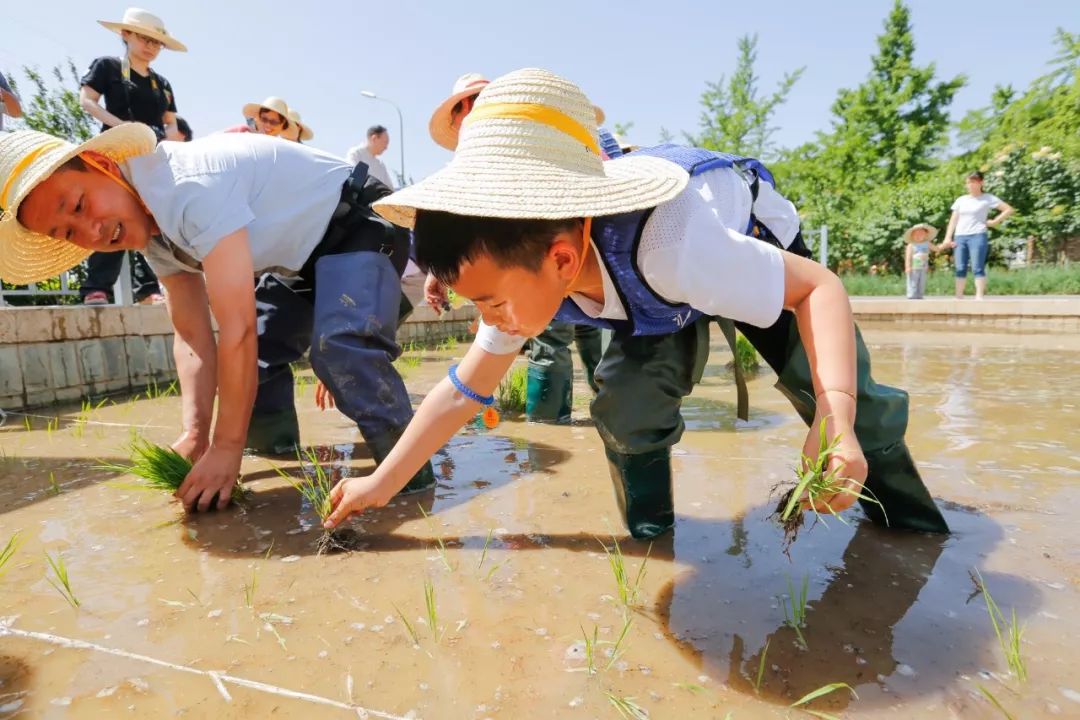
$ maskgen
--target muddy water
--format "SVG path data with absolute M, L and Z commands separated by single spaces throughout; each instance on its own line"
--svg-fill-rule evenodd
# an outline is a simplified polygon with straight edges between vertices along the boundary
M 676 451 L 678 524 L 652 546 L 636 607 L 625 613 L 600 539 L 616 532 L 632 578 L 649 547 L 624 537 L 599 440 L 586 420 L 563 428 L 505 422 L 494 432 L 465 431 L 435 459 L 441 482 L 434 492 L 402 500 L 354 522 L 365 550 L 348 555 L 316 556 L 314 516 L 265 458 L 246 458 L 242 469 L 254 496 L 247 508 L 186 518 L 170 500 L 93 468 L 101 460 L 118 460 L 133 426 L 153 441 L 168 442 L 176 432 L 179 408 L 176 398 L 119 400 L 78 421 L 78 407 L 60 412 L 58 427 L 12 415 L 0 431 L 0 545 L 18 529 L 23 541 L 0 581 L 0 614 L 11 629 L 37 636 L 0 636 L 0 717 L 355 717 L 359 706 L 377 716 L 438 718 L 619 717 L 608 696 L 631 697 L 653 717 L 768 718 L 802 715 L 784 706 L 826 683 L 847 682 L 859 695 L 834 692 L 811 707 L 845 717 L 1003 718 L 978 691 L 980 683 L 1017 717 L 1080 717 L 1080 681 L 1076 681 L 1080 564 L 1070 503 L 1080 500 L 1078 339 L 1074 337 L 869 329 L 877 377 L 912 391 L 910 443 L 955 532 L 947 539 L 881 531 L 857 520 L 806 529 L 785 557 L 779 530 L 767 520 L 770 488 L 788 476 L 804 431 L 765 371 L 751 382 L 752 421 L 736 424 L 726 353 L 715 350 L 704 382 L 686 404 L 688 431 Z M 372 463 L 347 419 L 314 409 L 308 387 L 301 401 L 303 435 L 339 475 L 369 473 Z M 978 568 L 999 605 L 1022 623 L 1028 683 L 1012 678 L 969 571 Z M 408 369 L 407 383 L 418 398 L 442 375 L 453 351 L 428 355 Z M 47 581 L 46 552 L 63 555 L 80 608 L 74 610 Z M 806 620 L 798 634 L 785 621 L 785 609 L 806 579 Z M 598 639 L 596 674 L 588 674 L 583 632 Z M 434 589 L 437 618 L 432 629 L 425 606 L 425 581 Z M 626 618 L 632 621 L 615 660 L 608 657 Z M 67 639 L 85 641 L 110 651 L 63 646 Z M 277 466 L 298 473 L 298 461 L 279 457 Z

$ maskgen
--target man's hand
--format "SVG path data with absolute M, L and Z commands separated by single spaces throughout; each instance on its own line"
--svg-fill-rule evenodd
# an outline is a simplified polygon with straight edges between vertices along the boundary
M 441 283 L 434 275 L 429 273 L 424 284 L 424 288 L 425 300 L 437 315 L 441 315 L 446 305 L 450 304 L 446 286 Z
M 336 407 L 335 399 L 333 395 L 322 381 L 318 380 L 315 390 L 315 405 L 321 410 L 332 409 Z
M 201 512 L 208 510 L 217 497 L 216 509 L 224 509 L 229 504 L 234 486 L 238 477 L 242 453 L 242 447 L 223 447 L 212 443 L 209 448 L 196 463 L 174 495 L 182 501 L 186 511 L 191 512 L 196 509 Z
M 193 431 L 185 430 L 171 446 L 171 449 L 193 462 L 198 461 L 206 451 L 209 445 L 209 440 L 207 436 Z
M 324 523 L 324 527 L 328 529 L 333 528 L 354 514 L 359 514 L 366 509 L 385 506 L 400 488 L 390 487 L 377 471 L 370 476 L 342 479 L 330 492 L 330 502 L 333 510 Z

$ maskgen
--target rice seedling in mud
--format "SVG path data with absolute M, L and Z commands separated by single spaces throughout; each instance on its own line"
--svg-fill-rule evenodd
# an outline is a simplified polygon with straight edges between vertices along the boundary
M 194 465 L 191 461 L 171 448 L 158 445 L 140 437 L 134 431 L 128 447 L 130 457 L 129 464 L 115 463 L 103 463 L 96 466 L 97 469 L 124 474 L 134 475 L 145 483 L 134 487 L 140 489 L 151 489 L 175 494 Z M 233 491 L 233 500 L 241 505 L 244 501 L 248 492 L 239 482 Z
M 419 647 L 421 642 L 414 626 L 396 605 L 392 605 L 395 611 L 398 615 L 407 634 L 415 647 Z
M 826 500 L 838 494 L 846 494 L 882 506 L 868 489 L 856 490 L 848 487 L 846 478 L 841 476 L 842 468 L 829 470 L 829 462 L 839 446 L 841 436 L 827 437 L 827 417 L 822 419 L 819 428 L 819 445 L 817 457 L 813 459 L 803 454 L 801 468 L 795 470 L 796 482 L 786 489 L 773 513 L 784 532 L 784 546 L 785 550 L 793 543 L 804 523 L 804 515 L 801 505 L 804 500 L 808 503 L 817 520 L 823 520 L 822 513 L 826 512 L 842 522 L 847 522 Z
M 69 574 L 64 560 L 62 554 L 58 552 L 55 558 L 51 556 L 46 552 L 45 556 L 49 565 L 53 571 L 54 577 L 46 577 L 47 581 L 56 589 L 73 608 L 78 608 L 80 604 L 71 587 Z
M 47 438 L 51 441 L 53 432 L 59 428 L 59 417 L 52 417 L 47 420 L 46 429 L 47 434 Z
M 858 695 L 852 687 L 846 683 L 842 682 L 830 683 L 808 693 L 793 703 L 788 707 L 799 708 L 804 712 L 824 720 L 838 720 L 837 716 L 827 713 L 808 709 L 802 706 L 806 705 L 814 700 L 829 694 L 838 690 L 844 689 L 848 690 L 855 699 L 858 699 Z
M 252 570 L 251 578 L 249 582 L 244 583 L 243 591 L 245 606 L 251 610 L 254 606 L 254 601 L 256 593 L 258 581 L 258 568 L 256 565 Z
M 786 598 L 781 598 L 781 602 L 785 616 L 785 621 L 795 632 L 803 648 L 808 650 L 808 645 L 800 629 L 805 627 L 809 576 L 803 578 L 800 593 L 796 594 L 795 590 L 790 577 L 787 579 L 790 603 L 790 609 Z
M 56 480 L 54 471 L 49 471 L 49 483 L 48 494 L 52 496 L 57 496 L 62 493 L 62 489 Z
M 980 574 L 975 569 L 974 573 L 977 588 L 983 596 L 994 631 L 1010 669 L 1020 682 L 1027 682 L 1027 672 L 1025 663 L 1021 654 L 1021 646 L 1024 629 L 1018 622 L 1015 607 L 1011 613 L 1011 622 L 1009 622 L 991 595 Z
M 513 415 L 519 415 L 525 412 L 527 393 L 527 370 L 525 366 L 520 365 L 512 368 L 510 372 L 501 380 L 495 394 L 497 402 L 501 412 Z
M 16 531 L 9 539 L 5 545 L 0 551 L 0 577 L 2 577 L 6 571 L 9 563 L 18 549 L 21 543 L 20 535 L 21 531 Z
M 481 569 L 486 559 L 488 550 L 493 539 L 494 533 L 494 529 L 489 529 L 489 531 L 485 541 L 479 561 L 477 565 L 477 570 Z
M 624 609 L 628 609 L 639 604 L 642 583 L 646 574 L 646 567 L 652 548 L 651 542 L 648 548 L 646 554 L 632 579 L 618 541 L 612 535 L 613 549 L 609 549 L 602 541 L 597 538 L 606 553 L 616 584 L 619 600 Z
M 448 558 L 445 542 L 441 534 L 435 532 L 433 521 L 431 517 L 418 502 L 417 506 L 423 516 L 427 521 L 433 532 L 438 549 L 439 557 L 446 569 L 452 572 L 455 568 L 450 562 Z
M 302 479 L 294 478 L 279 468 L 275 468 L 280 476 L 286 479 L 301 495 L 317 515 L 321 527 L 332 510 L 330 499 L 330 493 L 335 484 L 330 472 L 322 463 L 315 448 L 310 447 L 296 451 L 304 475 Z M 332 530 L 324 530 L 316 542 L 317 554 L 344 552 L 358 549 L 362 543 L 361 536 L 352 528 L 338 527 Z M 304 467 L 305 459 L 309 467 Z
M 156 379 L 146 386 L 144 393 L 146 399 L 153 400 L 174 396 L 178 394 L 177 382 L 173 381 L 163 388 L 158 383 Z
M 766 665 L 766 658 L 771 640 L 767 640 L 765 646 L 763 647 L 754 683 L 755 694 L 756 693 L 760 694 L 760 688 L 763 678 Z
M 980 691 L 991 703 L 996 709 L 1000 711 L 1007 720 L 1015 720 L 1014 716 L 1004 707 L 990 691 L 981 684 L 976 685 Z
M 615 695 L 611 693 L 605 692 L 605 694 L 611 704 L 621 716 L 627 720 L 648 720 L 649 716 L 648 712 L 636 703 L 634 697 L 623 697 Z
M 442 634 L 439 627 L 436 597 L 434 586 L 430 578 L 425 578 L 424 584 L 425 600 L 425 604 L 427 616 L 427 621 L 434 641 L 437 645 L 440 641 Z
M 590 675 L 610 669 L 623 655 L 626 649 L 625 644 L 628 632 L 632 623 L 632 618 L 624 615 L 623 628 L 615 641 L 600 640 L 598 626 L 594 626 L 591 638 L 580 625 L 584 640 L 583 648 L 587 666 L 577 671 L 583 671 Z M 598 660 L 603 653 L 608 659 L 607 663 L 600 667 Z M 602 650 L 606 645 L 607 651 Z

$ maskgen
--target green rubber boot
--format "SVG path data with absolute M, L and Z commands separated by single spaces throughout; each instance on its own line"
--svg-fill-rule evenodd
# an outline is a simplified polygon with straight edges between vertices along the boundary
M 637 539 L 649 539 L 670 530 L 674 524 L 674 517 L 670 447 L 639 454 L 627 455 L 606 449 L 607 456 L 617 502 L 632 536 Z
M 249 425 L 245 449 L 258 454 L 287 455 L 295 454 L 300 445 L 300 437 L 297 416 L 294 408 L 288 408 L 274 413 L 253 413 Z
M 532 422 L 567 423 L 571 420 L 572 402 L 572 388 L 573 382 L 572 369 L 568 372 L 556 365 L 539 366 L 530 362 L 527 373 L 526 419 Z
M 404 430 L 400 429 L 386 433 L 376 438 L 370 439 L 365 438 L 366 443 L 371 451 L 377 465 L 381 465 L 400 438 Z M 398 495 L 406 495 L 420 492 L 434 488 L 436 484 L 436 479 L 431 462 L 427 461 L 422 467 L 398 493 Z

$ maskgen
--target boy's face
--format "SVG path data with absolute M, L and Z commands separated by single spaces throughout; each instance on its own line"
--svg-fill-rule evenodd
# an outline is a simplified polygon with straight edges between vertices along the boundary
M 69 242 L 87 250 L 98 251 L 141 250 L 146 247 L 153 229 L 153 222 L 138 200 L 111 179 L 99 171 L 58 170 L 34 188 L 21 204 L 18 213 L 19 221 L 30 230 Z
M 921 243 L 925 241 L 928 235 L 928 231 L 924 228 L 918 228 L 911 233 L 911 238 L 914 243 Z
M 473 301 L 486 324 L 491 325 L 508 334 L 529 337 L 537 336 L 545 330 L 561 304 L 582 260 L 579 244 L 572 241 L 570 233 L 559 233 L 544 258 L 539 270 L 535 272 L 520 266 L 502 267 L 486 254 L 473 261 L 462 264 L 458 280 L 452 287 L 456 293 Z

